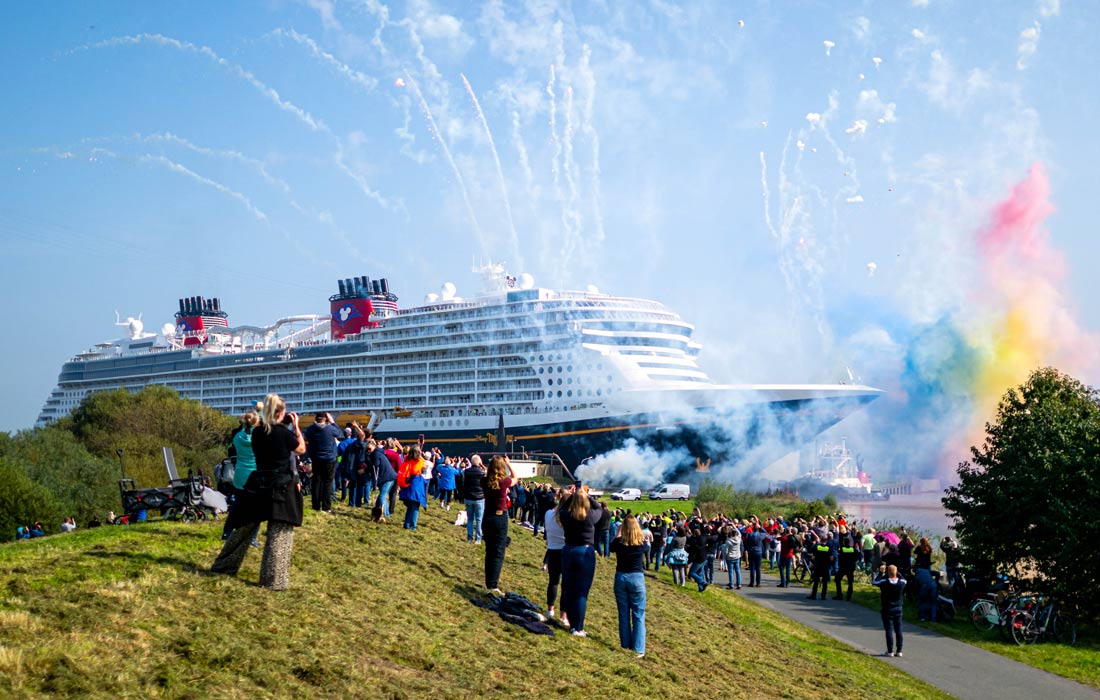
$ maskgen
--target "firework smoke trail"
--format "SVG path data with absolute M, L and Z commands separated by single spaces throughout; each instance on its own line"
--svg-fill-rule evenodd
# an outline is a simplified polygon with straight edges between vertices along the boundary
M 373 91 L 377 86 L 378 80 L 352 68 L 342 62 L 333 55 L 325 51 L 310 37 L 299 33 L 293 29 L 286 30 L 276 29 L 267 35 L 279 38 L 287 38 L 308 49 L 313 56 L 337 71 L 340 75 L 369 92 Z
M 760 154 L 762 169 L 761 180 L 765 212 L 765 223 L 777 245 L 778 263 L 789 297 L 791 320 L 795 321 L 807 311 L 824 343 L 829 344 L 833 338 L 825 316 L 821 280 L 825 270 L 819 260 L 820 245 L 810 236 L 812 224 L 801 188 L 793 185 L 787 174 L 787 162 L 792 138 L 790 133 L 783 149 L 778 172 L 778 225 L 772 220 L 770 210 L 770 189 L 767 182 L 767 165 L 765 153 Z
M 79 50 L 85 50 L 151 43 L 164 47 L 174 48 L 181 51 L 203 55 L 234 75 L 246 81 L 280 109 L 291 114 L 314 131 L 332 135 L 331 130 L 322 120 L 316 119 L 306 111 L 290 102 L 282 99 L 277 91 L 268 86 L 242 67 L 223 58 L 207 46 L 202 46 L 157 34 L 139 34 L 131 36 L 118 37 L 83 46 Z
M 410 73 L 405 71 L 407 85 L 411 88 L 423 111 L 431 132 L 437 140 L 444 155 L 455 177 L 477 239 L 481 254 L 487 254 L 487 247 L 483 232 L 478 221 L 463 177 L 454 159 L 443 135 L 439 130 L 429 107 L 416 82 L 412 77 Z
M 563 271 L 575 269 L 573 260 L 580 244 L 582 224 L 579 208 L 579 194 L 576 174 L 577 168 L 574 156 L 574 141 L 575 133 L 573 125 L 574 97 L 572 86 L 566 86 L 565 124 L 562 141 L 564 149 L 563 167 L 569 199 L 563 204 L 562 220 L 565 231 L 563 251 L 560 260 Z
M 322 120 L 316 119 L 308 112 L 288 101 L 282 99 L 278 92 L 258 79 L 250 71 L 221 57 L 207 46 L 201 46 L 156 34 L 140 34 L 135 36 L 118 37 L 81 47 L 76 50 L 86 50 L 149 43 L 205 56 L 235 76 L 246 81 L 266 97 L 280 109 L 293 115 L 312 130 L 327 135 L 337 144 L 338 152 L 334 159 L 337 168 L 355 182 L 364 194 L 384 208 L 396 209 L 381 193 L 373 189 L 363 176 L 351 170 L 344 162 L 343 143 Z
M 246 165 L 255 172 L 267 183 L 284 194 L 289 206 L 306 218 L 314 219 L 329 229 L 338 240 L 358 261 L 378 263 L 363 255 L 345 231 L 336 222 L 329 211 L 318 212 L 302 205 L 295 199 L 291 186 L 284 180 L 270 174 L 263 162 L 235 150 L 214 149 L 197 145 L 186 139 L 170 132 L 151 134 L 143 137 L 138 135 L 139 140 L 148 143 L 168 143 L 177 145 L 189 151 L 210 157 Z
M 605 239 L 604 220 L 602 210 L 602 198 L 600 156 L 600 142 L 599 135 L 593 124 L 593 116 L 596 88 L 595 77 L 590 65 L 591 49 L 586 43 L 583 48 L 579 72 L 587 91 L 587 98 L 582 115 L 582 131 L 589 140 L 592 148 L 591 183 L 592 191 L 592 207 L 595 226 L 595 234 L 588 251 L 590 257 L 594 255 Z
M 512 134 L 513 144 L 517 151 L 520 165 L 524 175 L 526 189 L 533 205 L 538 199 L 538 192 L 535 186 L 533 172 L 530 165 L 528 153 L 522 137 L 521 130 L 520 116 L 518 111 L 513 110 L 512 115 Z
M 559 202 L 563 197 L 559 176 L 562 147 L 557 128 L 557 107 L 555 87 L 556 79 L 556 72 L 553 64 L 551 64 L 549 80 L 545 89 L 550 99 L 549 121 L 551 144 L 553 148 L 551 163 L 555 195 Z
M 468 80 L 464 74 L 460 73 L 461 80 L 475 107 L 478 117 L 486 135 L 495 164 L 510 232 L 513 251 L 513 263 L 522 269 L 523 263 L 520 251 L 518 236 L 515 226 L 507 187 L 498 153 L 488 124 L 479 102 Z
M 172 171 L 186 176 L 201 184 L 212 188 L 238 201 L 258 220 L 265 223 L 269 221 L 267 215 L 254 206 L 248 197 L 218 182 L 199 174 L 183 165 L 162 156 L 142 155 L 135 159 L 139 163 L 160 165 Z

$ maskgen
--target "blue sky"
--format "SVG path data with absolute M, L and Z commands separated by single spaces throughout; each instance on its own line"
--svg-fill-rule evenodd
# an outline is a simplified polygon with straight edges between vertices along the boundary
M 1053 244 L 1067 255 L 1066 306 L 1086 330 L 1100 327 L 1093 267 L 1100 251 L 1094 223 L 1098 57 L 1093 48 L 1100 5 L 1054 0 L 984 3 L 944 0 L 877 2 L 412 2 L 276 0 L 253 3 L 43 3 L 6 6 L 0 32 L 4 117 L 0 122 L 0 285 L 12 330 L 4 346 L 0 430 L 29 427 L 68 356 L 116 335 L 114 312 L 142 317 L 152 330 L 170 320 L 180 295 L 220 296 L 232 323 L 263 323 L 290 313 L 323 312 L 340 276 L 386 276 L 407 305 L 453 280 L 462 295 L 477 291 L 470 259 L 489 255 L 549 286 L 584 287 L 661 300 L 696 325 L 714 379 L 739 382 L 835 381 L 852 366 L 868 384 L 894 385 L 896 364 L 872 338 L 881 330 L 898 343 L 914 327 L 968 302 L 967 279 L 979 264 L 968 242 L 998 200 L 1038 162 L 1045 164 L 1056 212 L 1045 222 Z

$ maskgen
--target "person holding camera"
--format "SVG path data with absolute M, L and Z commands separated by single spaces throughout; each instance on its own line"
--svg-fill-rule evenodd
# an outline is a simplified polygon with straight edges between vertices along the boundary
M 295 527 L 302 524 L 303 502 L 294 456 L 306 452 L 306 445 L 295 413 L 287 413 L 285 401 L 276 394 L 269 394 L 265 399 L 260 417 L 261 425 L 252 431 L 251 444 L 257 466 L 239 491 L 237 506 L 229 515 L 227 524 L 232 530 L 210 571 L 236 576 L 249 548 L 249 543 L 256 537 L 262 522 L 267 522 L 267 535 L 260 573 L 260 585 L 273 590 L 286 590 L 289 586 L 289 568 Z
M 337 446 L 345 437 L 342 430 L 337 427 L 331 414 L 318 412 L 315 416 L 315 422 L 304 430 L 304 437 L 307 450 L 312 466 L 311 506 L 314 511 L 331 513 L 335 472 L 337 461 Z

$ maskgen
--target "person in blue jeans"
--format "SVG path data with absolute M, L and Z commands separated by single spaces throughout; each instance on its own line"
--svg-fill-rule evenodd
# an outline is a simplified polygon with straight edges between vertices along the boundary
M 585 487 L 576 483 L 557 509 L 557 516 L 564 532 L 565 545 L 562 549 L 562 587 L 561 608 L 566 614 L 572 626 L 572 635 L 580 637 L 587 636 L 584 626 L 587 607 L 587 599 L 594 576 L 596 563 L 595 537 L 601 525 L 605 528 L 610 525 L 610 513 L 605 506 L 589 496 Z
M 687 538 L 686 549 L 690 566 L 687 576 L 697 583 L 699 592 L 703 592 L 709 584 L 706 580 L 704 572 L 707 560 L 706 551 L 706 536 L 697 528 L 692 530 L 692 534 Z
M 714 571 L 714 562 L 717 556 L 717 551 L 720 546 L 722 541 L 717 531 L 708 525 L 705 531 L 706 543 L 706 561 L 703 574 L 708 585 L 713 583 Z
M 428 469 L 427 464 L 421 457 L 420 451 L 417 446 L 411 446 L 398 478 L 400 500 L 406 505 L 404 528 L 415 531 L 417 530 L 419 512 L 422 507 L 427 507 L 427 488 L 426 481 L 423 475 Z
M 887 649 L 883 656 L 902 656 L 903 637 L 902 632 L 903 594 L 907 581 L 899 575 L 898 566 L 892 565 L 881 565 L 879 571 L 871 583 L 880 589 L 881 616 L 886 638 Z
M 616 554 L 616 571 L 614 579 L 614 592 L 617 606 L 620 647 L 634 651 L 639 659 L 645 656 L 646 629 L 645 624 L 646 594 L 644 567 L 646 548 L 640 527 L 635 516 L 629 515 L 623 520 L 618 536 L 610 543 L 610 550 Z
M 749 565 L 749 580 L 748 587 L 759 587 L 761 580 L 761 564 L 764 551 L 767 541 L 767 537 L 758 522 L 754 522 L 750 532 L 743 537 Z
M 486 474 L 481 457 L 473 454 L 469 466 L 464 470 L 462 484 L 462 497 L 465 504 L 467 515 L 467 541 L 480 544 L 482 540 L 482 524 L 485 512 L 485 493 L 482 485 L 482 481 Z
M 741 590 L 741 557 L 742 539 L 740 531 L 734 525 L 728 525 L 723 530 L 722 534 L 724 538 L 721 547 L 722 554 L 727 564 L 728 582 L 727 589 Z
M 378 511 L 379 522 L 384 522 L 390 516 L 389 501 L 389 496 L 397 477 L 397 474 L 382 444 L 372 439 L 367 442 L 372 468 L 372 476 L 379 489 L 379 495 L 374 507 Z

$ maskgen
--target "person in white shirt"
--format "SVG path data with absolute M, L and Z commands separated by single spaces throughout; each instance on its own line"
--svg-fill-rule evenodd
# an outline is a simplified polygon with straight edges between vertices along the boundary
M 565 536 L 563 528 L 557 518 L 557 505 L 561 500 L 563 493 L 560 489 L 555 493 L 554 502 L 556 506 L 546 512 L 544 520 L 547 549 L 544 559 L 544 570 L 548 571 L 547 600 L 547 617 L 554 617 L 562 569 L 561 559 L 562 549 L 565 545 Z M 563 625 L 569 625 L 566 615 L 562 613 L 560 618 Z

